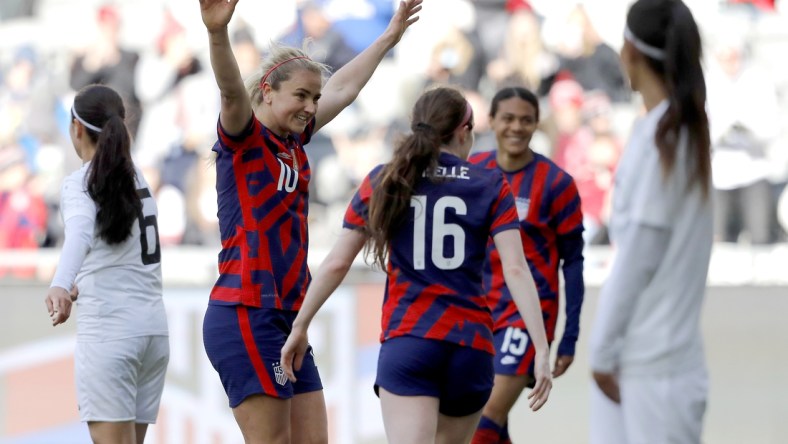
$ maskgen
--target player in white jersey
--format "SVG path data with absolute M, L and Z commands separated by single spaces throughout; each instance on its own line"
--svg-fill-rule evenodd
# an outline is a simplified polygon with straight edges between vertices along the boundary
M 61 209 L 66 235 L 60 260 L 45 301 L 54 326 L 64 322 L 70 317 L 72 299 L 77 301 L 77 344 L 75 354 L 75 374 L 80 417 L 88 426 L 93 442 L 142 443 L 148 426 L 156 420 L 169 358 L 168 326 L 162 296 L 162 285 L 156 205 L 148 185 L 131 160 L 129 132 L 124 122 L 125 112 L 122 99 L 112 88 L 91 84 L 75 96 L 69 134 L 83 166 L 64 180 L 61 192 Z
M 699 323 L 713 240 L 709 125 L 705 109 L 706 91 L 701 62 L 701 37 L 689 8 L 679 0 L 637 0 L 628 11 L 621 58 L 634 90 L 641 94 L 647 114 L 636 123 L 616 173 L 610 231 L 617 252 L 609 278 L 601 290 L 597 314 L 591 337 L 590 362 L 596 384 L 592 387 L 591 444 L 655 443 L 697 444 L 701 439 L 708 384 Z

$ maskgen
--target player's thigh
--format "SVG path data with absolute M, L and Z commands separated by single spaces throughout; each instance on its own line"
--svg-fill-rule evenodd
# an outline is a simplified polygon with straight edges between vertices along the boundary
M 136 417 L 136 403 L 138 374 L 140 361 L 144 348 L 144 338 L 130 338 L 121 340 L 101 342 L 78 342 L 75 351 L 75 374 L 78 404 L 81 420 L 85 422 L 113 422 L 134 421 Z
M 446 444 L 469 443 L 473 437 L 483 412 L 480 410 L 469 415 L 458 417 L 439 414 L 437 430 L 435 441 L 436 444 Z
M 614 402 L 607 397 L 592 379 L 590 382 L 590 404 L 589 427 L 589 444 L 628 444 L 624 430 L 624 420 L 621 405 Z
M 94 421 L 88 421 L 88 427 L 92 442 L 99 444 L 105 443 L 120 444 L 139 444 L 135 437 L 135 425 L 133 421 L 114 422 Z
M 438 427 L 438 411 L 439 401 L 437 397 L 428 396 L 396 395 L 380 386 L 379 393 L 385 431 L 388 442 L 395 443 L 430 444 L 434 443 Z
M 327 416 L 324 395 L 322 390 L 298 394 L 295 394 L 291 401 L 290 419 L 291 421 L 291 440 L 292 444 L 324 444 L 328 442 L 328 433 Z
M 290 444 L 290 418 L 291 400 L 256 394 L 247 397 L 238 405 L 232 409 L 235 418 L 244 437 L 245 444 Z
M 627 377 L 621 379 L 621 392 L 626 435 L 629 444 L 642 444 L 654 442 L 660 442 L 680 444 L 695 444 L 700 442 L 703 417 L 705 412 L 708 382 L 704 368 L 698 370 L 670 376 L 638 377 Z
M 136 405 L 136 423 L 141 424 L 152 424 L 156 422 L 165 381 L 170 352 L 168 336 L 149 336 L 147 347 L 141 361 L 139 372 Z

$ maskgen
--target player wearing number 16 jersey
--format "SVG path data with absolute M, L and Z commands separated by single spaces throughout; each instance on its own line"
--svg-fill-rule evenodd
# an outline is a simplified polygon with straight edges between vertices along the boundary
M 71 301 L 77 298 L 77 342 L 75 356 L 77 398 L 81 420 L 87 422 L 93 442 L 143 442 L 148 425 L 156 421 L 169 357 L 168 328 L 162 297 L 162 285 L 156 204 L 142 175 L 133 165 L 130 153 L 130 137 L 124 122 L 125 112 L 121 98 L 113 89 L 93 84 L 81 90 L 74 99 L 70 134 L 75 148 L 84 165 L 64 180 L 61 196 L 61 211 L 65 227 L 65 240 L 58 267 L 45 301 L 54 326 L 64 322 L 70 317 Z
M 414 106 L 412 133 L 396 148 L 392 162 L 375 168 L 364 180 L 346 212 L 343 234 L 320 268 L 309 289 L 282 354 L 282 362 L 289 377 L 293 378 L 307 351 L 306 328 L 317 310 L 343 279 L 357 253 L 366 245 L 375 262 L 388 273 L 383 308 L 381 347 L 375 386 L 381 400 L 388 442 L 469 442 L 492 387 L 493 374 L 492 318 L 482 286 L 482 269 L 488 239 L 492 237 L 502 252 L 505 274 L 523 316 L 535 325 L 534 341 L 538 351 L 538 380 L 532 407 L 537 410 L 547 399 L 551 385 L 547 360 L 547 344 L 534 284 L 522 253 L 514 200 L 500 172 L 469 164 L 466 159 L 473 141 L 473 115 L 470 105 L 457 90 L 441 87 L 424 93 Z

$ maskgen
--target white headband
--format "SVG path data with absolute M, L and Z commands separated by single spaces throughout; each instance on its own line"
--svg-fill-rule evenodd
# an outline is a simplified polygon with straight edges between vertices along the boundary
M 83 125 L 87 128 L 96 132 L 97 132 L 101 133 L 102 129 L 96 126 L 89 123 L 79 116 L 74 106 L 73 105 L 71 111 L 74 118 L 75 118 Z
M 636 37 L 632 32 L 627 26 L 624 31 L 624 38 L 637 48 L 640 52 L 657 60 L 665 60 L 665 51 L 650 45 Z

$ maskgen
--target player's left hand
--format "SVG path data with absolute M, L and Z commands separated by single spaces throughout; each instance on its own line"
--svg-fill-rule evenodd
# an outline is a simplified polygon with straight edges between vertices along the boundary
M 286 341 L 281 351 L 280 363 L 288 379 L 293 383 L 297 381 L 294 372 L 300 370 L 302 366 L 304 358 L 308 348 L 308 339 L 306 329 L 302 329 L 294 326 Z
M 564 374 L 569 367 L 573 362 L 575 356 L 564 355 L 560 355 L 556 357 L 556 360 L 553 368 L 552 375 L 555 379 L 556 378 Z
M 616 374 L 593 371 L 593 378 L 600 389 L 609 399 L 618 404 L 620 404 L 620 390 Z
M 75 283 L 69 293 L 71 301 L 73 302 L 77 301 L 79 293 L 78 287 Z
M 419 17 L 415 15 L 422 9 L 423 0 L 401 0 L 398 8 L 391 20 L 385 32 L 385 34 L 392 38 L 392 45 L 396 45 L 398 43 L 409 26 L 419 20 Z

